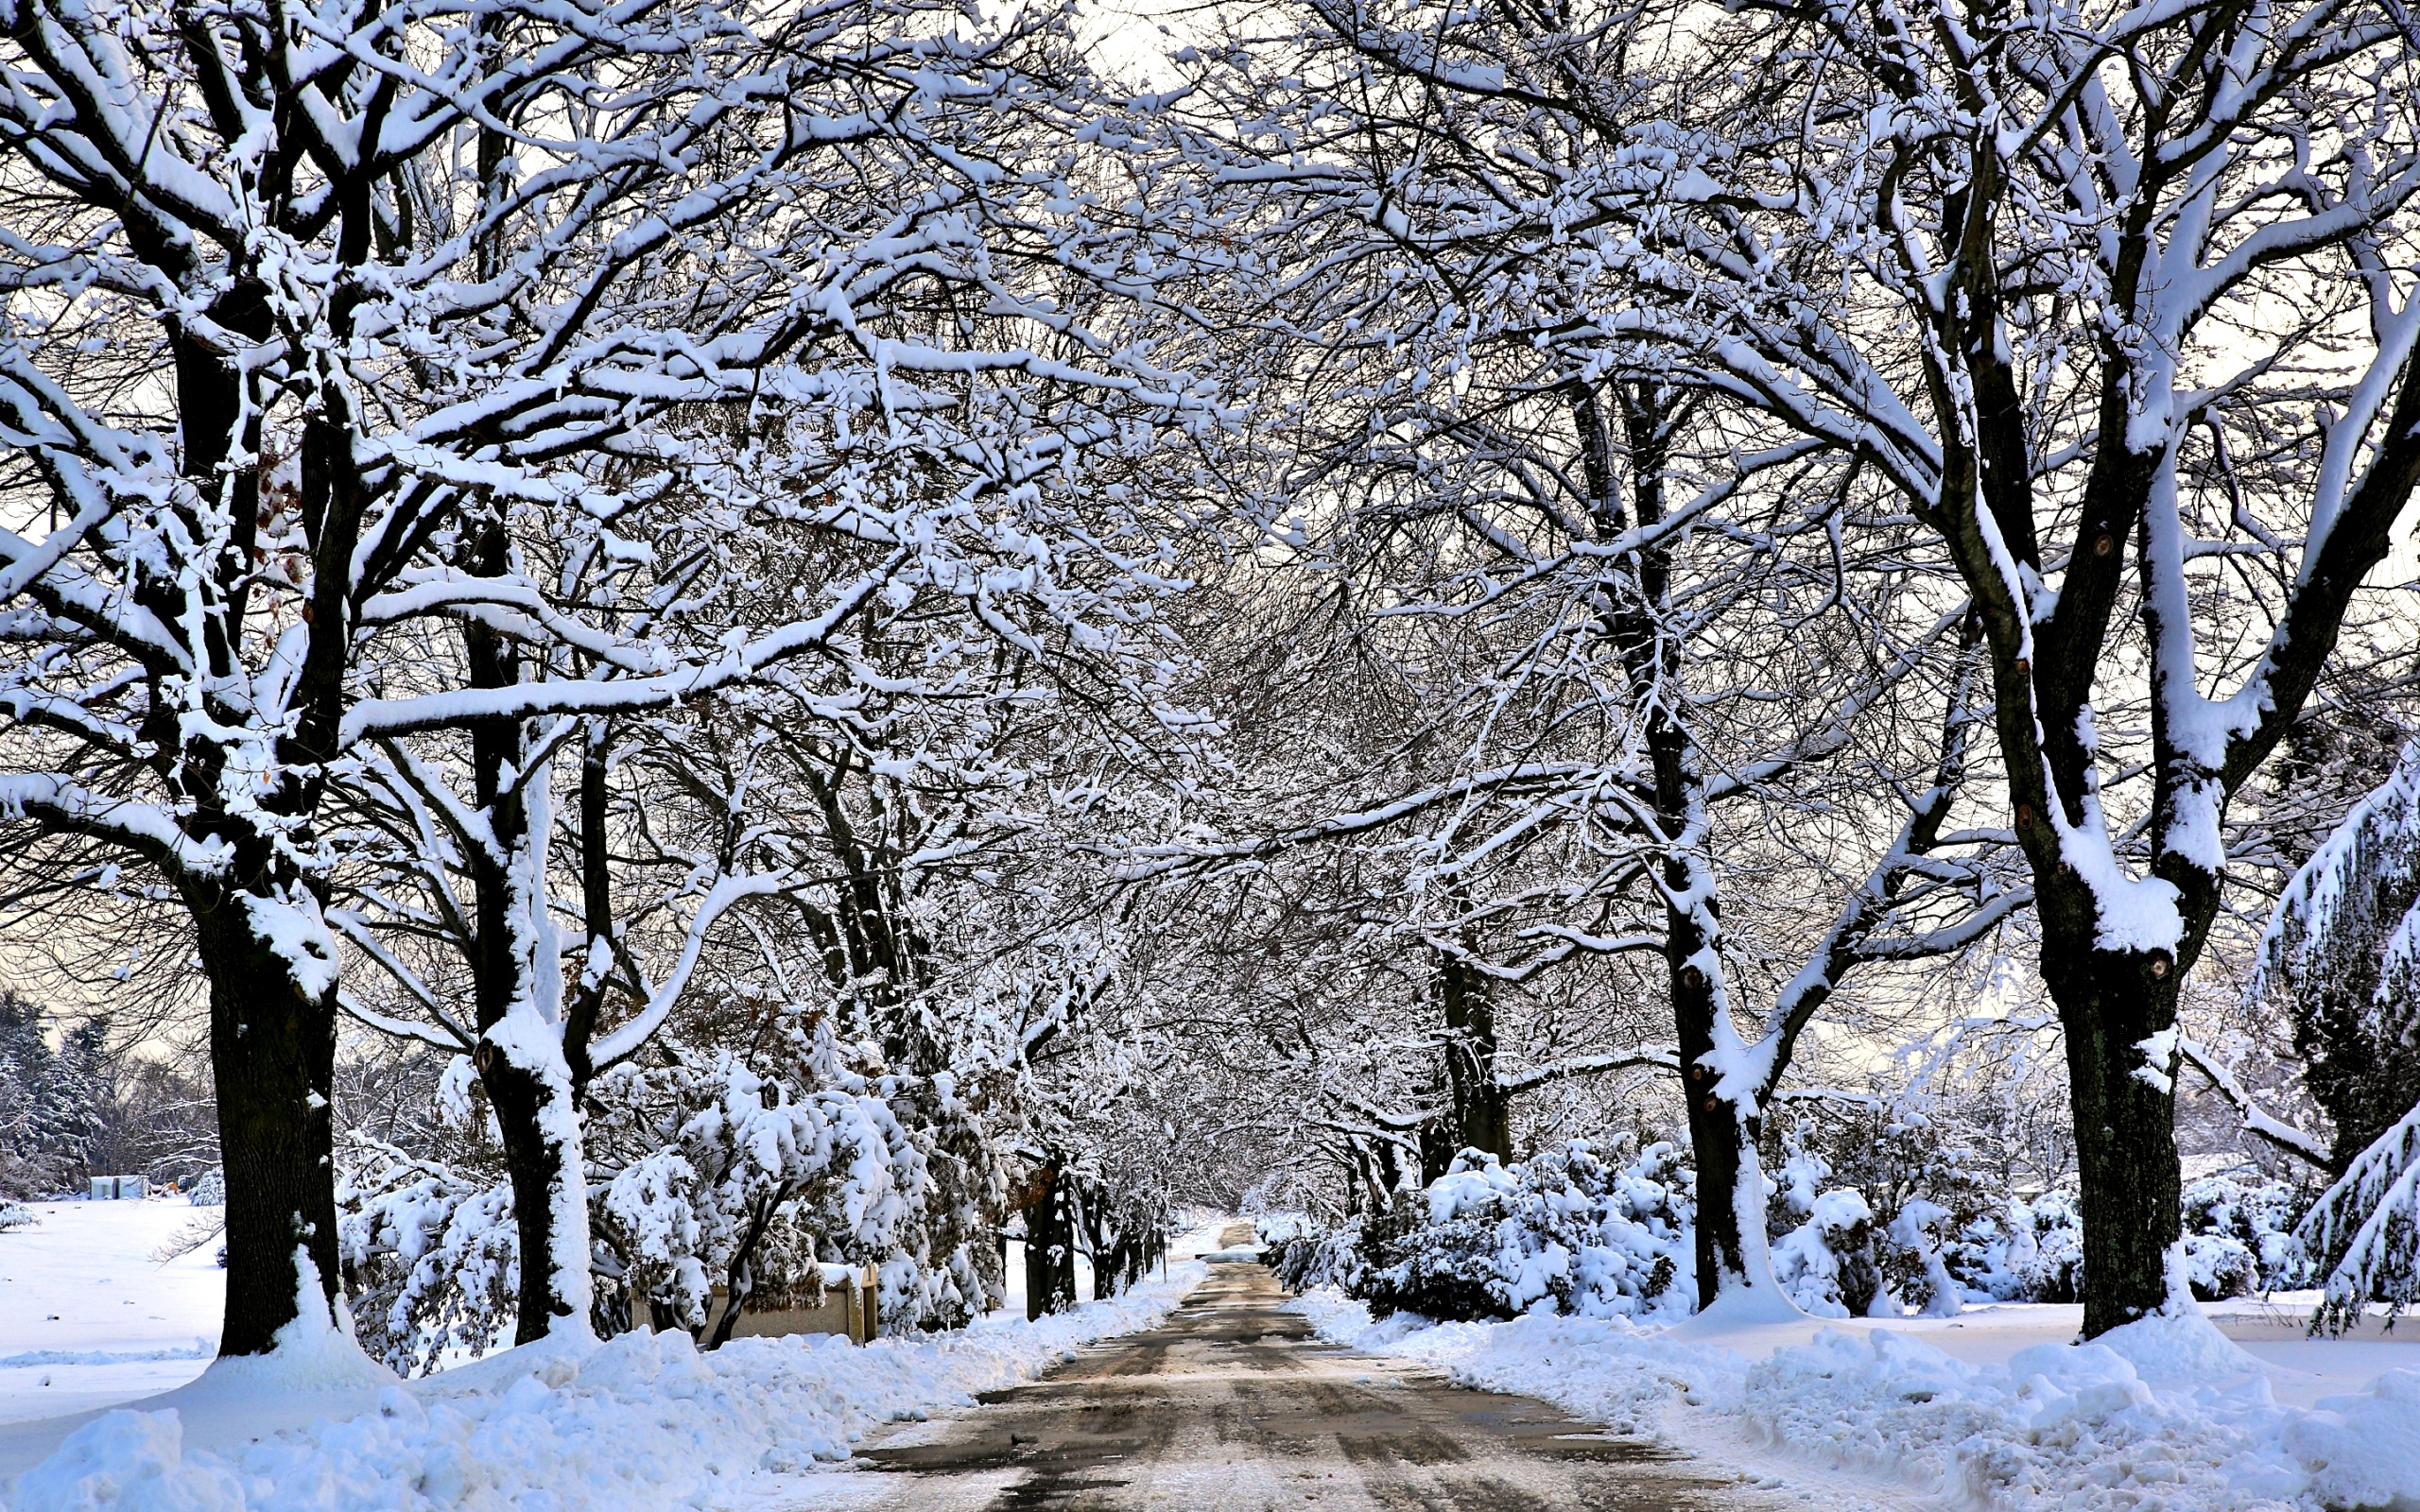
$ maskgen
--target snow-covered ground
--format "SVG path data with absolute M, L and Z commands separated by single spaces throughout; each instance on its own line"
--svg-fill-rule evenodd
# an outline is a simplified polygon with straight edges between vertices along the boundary
M 136 1201 L 32 1203 L 36 1223 L 0 1233 L 0 1424 L 71 1413 L 164 1392 L 199 1376 L 216 1351 L 224 1301 L 224 1272 L 216 1264 L 216 1238 L 164 1264 L 152 1259 L 193 1224 L 216 1222 L 221 1209 L 190 1207 L 182 1197 Z
M 123 1408 L 0 1425 L 0 1501 L 13 1512 L 378 1512 L 404 1506 L 515 1507 L 529 1512 L 813 1504 L 812 1488 L 803 1483 L 877 1426 L 971 1404 L 975 1394 L 1030 1379 L 1086 1341 L 1155 1325 L 1207 1271 L 1200 1263 L 1181 1259 L 1132 1293 L 1034 1323 L 997 1314 L 961 1331 L 854 1346 L 833 1335 L 742 1340 L 700 1355 L 684 1333 L 628 1334 L 602 1344 L 521 1348 L 416 1382 L 398 1381 L 334 1334 L 291 1339 L 272 1358 L 217 1364 L 176 1390 Z M 1180 1240 L 1180 1256 L 1216 1247 L 1216 1226 Z
M 1472 1386 L 1533 1395 L 1625 1433 L 1652 1434 L 1754 1480 L 1806 1469 L 1853 1490 L 1914 1493 L 1980 1509 L 2059 1508 L 2064 1512 L 2252 1512 L 2256 1509 L 2420 1508 L 2420 1338 L 2305 1341 L 2285 1308 L 2245 1302 L 2204 1309 L 2217 1318 L 2155 1318 L 2078 1347 L 2079 1307 L 2004 1305 L 1976 1308 L 1956 1318 L 1853 1322 L 1703 1314 L 1669 1328 L 1537 1315 L 1504 1323 L 1431 1325 L 1404 1315 L 1374 1324 L 1364 1305 L 1322 1289 L 1292 1303 L 1327 1337 L 1364 1351 L 1425 1364 Z

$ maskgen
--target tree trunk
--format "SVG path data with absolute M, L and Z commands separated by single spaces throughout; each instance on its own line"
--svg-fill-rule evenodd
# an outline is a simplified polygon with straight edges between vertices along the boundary
M 1047 1172 L 1047 1187 L 1042 1197 L 1027 1210 L 1028 1239 L 1026 1263 L 1027 1314 L 1028 1320 L 1071 1310 L 1078 1304 L 1075 1264 L 1075 1194 L 1071 1180 L 1055 1166 Z
M 226 1191 L 227 1282 L 220 1355 L 260 1355 L 274 1347 L 278 1332 L 296 1320 L 309 1287 L 329 1327 L 340 1278 L 334 1196 L 331 1100 L 337 1027 L 333 971 L 326 990 L 314 1000 L 297 983 L 285 958 L 256 934 L 240 892 L 194 905 L 197 944 L 210 985 L 212 1048 Z
M 1635 554 L 1629 568 L 1609 570 L 1601 585 L 1599 610 L 1604 639 L 1623 664 L 1649 759 L 1657 828 L 1661 833 L 1667 975 L 1697 1178 L 1696 1278 L 1699 1307 L 1711 1307 L 1725 1290 L 1772 1284 L 1764 1228 L 1762 1177 L 1754 1155 L 1759 1108 L 1754 1089 L 1721 1089 L 1715 1058 L 1717 1029 L 1727 1011 L 1720 985 L 1720 894 L 1710 870 L 1692 848 L 1707 843 L 1703 782 L 1694 740 L 1674 711 L 1686 705 L 1679 638 L 1662 632 L 1670 572 L 1670 545 L 1657 544 Z M 1636 522 L 1643 527 L 1665 518 L 1663 474 L 1671 455 L 1668 404 L 1652 383 L 1615 383 L 1608 388 L 1620 413 Z M 1618 539 L 1630 525 L 1617 487 L 1614 437 L 1596 387 L 1581 383 L 1570 393 L 1597 535 L 1603 543 Z
M 1771 1275 L 1765 1261 L 1762 1177 L 1753 1155 L 1756 1134 L 1753 1111 L 1718 1093 L 1713 1057 L 1717 1014 L 1716 985 L 1696 959 L 1707 943 L 1694 916 L 1676 908 L 1668 914 L 1666 956 L 1685 1104 L 1696 1173 L 1695 1275 L 1699 1308 L 1711 1307 L 1725 1289 L 1751 1285 Z M 1687 888 L 1687 868 L 1668 879 L 1677 892 Z
M 555 964 L 538 961 L 537 909 L 529 873 L 545 863 L 547 795 L 521 786 L 527 742 L 518 717 L 481 718 L 471 729 L 475 799 L 488 821 L 487 844 L 473 846 L 470 863 L 475 899 L 475 935 L 471 943 L 477 1026 L 482 1038 L 473 1057 L 498 1124 L 513 1194 L 520 1260 L 515 1344 L 528 1344 L 548 1335 L 562 1318 L 585 1327 L 590 1296 L 583 1159 L 570 1068 L 564 1059 L 561 1026 L 546 1020 L 536 1005 L 534 971 Z M 520 652 L 510 640 L 474 621 L 463 629 L 470 685 L 477 689 L 508 689 L 521 681 Z M 481 576 L 504 576 L 510 567 L 509 540 L 500 526 L 489 526 L 477 542 L 471 568 Z
M 515 1344 L 527 1344 L 546 1336 L 561 1320 L 584 1314 L 587 1289 L 562 1272 L 566 1265 L 587 1266 L 587 1225 L 570 1221 L 575 1203 L 584 1218 L 584 1171 L 577 1187 L 568 1187 L 567 1177 L 584 1163 L 575 1112 L 570 1107 L 566 1082 L 514 1062 L 493 1040 L 481 1040 L 475 1061 L 497 1121 L 513 1194 L 520 1267 Z
M 2139 1042 L 2175 1025 L 2177 974 L 2163 956 L 2100 951 L 2083 941 L 2062 941 L 2056 929 L 2045 931 L 2044 973 L 2064 1026 L 2079 1167 L 2084 1258 L 2080 1288 L 2084 1305 L 2083 1333 L 2089 1337 L 2146 1316 L 2168 1299 L 2167 1254 L 2181 1237 L 2181 1171 L 2174 1132 L 2172 1086 L 2163 1089 L 2138 1072 L 2172 1075 L 2172 1066 L 2148 1063 Z
M 1454 1144 L 1448 1160 L 1466 1149 L 1478 1149 L 1509 1163 L 1512 1157 L 1508 1097 L 1497 1083 L 1495 1065 L 1497 1048 L 1491 985 L 1487 977 L 1469 960 L 1447 958 L 1440 961 L 1439 983 L 1445 1027 L 1446 1071 Z
M 227 1280 L 220 1355 L 264 1354 L 307 1304 L 331 1327 L 340 1280 L 337 1241 L 331 1110 L 337 1008 L 333 958 L 324 990 L 308 991 L 256 924 L 243 885 L 212 880 L 187 885 L 183 893 L 210 992 L 212 1056 L 226 1190 Z M 234 668 L 245 626 L 259 513 L 259 414 L 246 405 L 246 383 L 220 352 L 187 336 L 173 343 L 182 451 L 181 468 L 228 535 L 218 572 L 227 612 L 199 627 L 202 643 L 189 647 L 197 663 L 221 676 Z M 182 734 L 169 722 L 148 731 L 159 742 L 164 777 L 195 803 L 188 832 L 232 840 L 240 858 L 233 873 L 265 891 L 275 871 L 267 854 L 218 805 L 226 750 L 207 737 Z M 263 284 L 241 278 L 211 306 L 216 323 L 256 340 L 275 329 Z M 296 692 L 306 726 L 328 706 L 308 665 Z M 307 815 L 311 800 L 289 785 L 276 797 L 288 815 Z M 317 548 L 329 528 L 324 514 L 305 519 Z M 164 597 L 146 605 L 173 624 L 178 610 Z M 313 649 L 323 662 L 325 636 L 314 635 Z M 314 591 L 324 597 L 332 584 L 316 578 Z M 292 843 L 307 850 L 310 836 L 297 832 Z

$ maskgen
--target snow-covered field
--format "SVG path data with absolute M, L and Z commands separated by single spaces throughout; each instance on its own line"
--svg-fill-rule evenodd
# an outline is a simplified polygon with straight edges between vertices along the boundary
M 193 1208 L 181 1197 L 140 1201 L 33 1203 L 37 1223 L 0 1234 L 0 1424 L 67 1414 L 167 1391 L 199 1376 L 216 1351 L 224 1300 L 224 1272 L 216 1265 L 216 1239 L 164 1265 L 151 1259 L 191 1224 L 215 1221 L 220 1210 Z
M 1865 1490 L 1913 1492 L 1980 1509 L 2059 1508 L 2064 1512 L 2213 1512 L 2420 1507 L 2420 1339 L 2311 1342 L 2260 1303 L 2216 1306 L 2216 1326 L 2201 1318 L 2155 1318 L 2077 1347 L 2081 1308 L 2017 1304 L 1976 1308 L 1957 1318 L 1844 1323 L 1703 1314 L 1670 1328 L 1544 1316 L 1501 1323 L 1432 1325 L 1405 1315 L 1374 1324 L 1364 1305 L 1323 1288 L 1295 1301 L 1324 1336 L 1364 1351 L 1421 1363 L 1473 1386 L 1533 1395 L 1622 1432 L 1655 1435 L 1754 1479 L 1806 1467 Z
M 336 1335 L 294 1339 L 266 1361 L 162 1363 L 193 1380 L 170 1392 L 123 1408 L 0 1425 L 0 1498 L 12 1512 L 371 1512 L 407 1506 L 516 1507 L 527 1512 L 813 1504 L 808 1477 L 877 1426 L 970 1404 L 975 1394 L 1031 1378 L 1090 1340 L 1155 1325 L 1206 1272 L 1200 1263 L 1181 1259 L 1132 1294 L 1034 1323 L 1002 1313 L 959 1332 L 853 1346 L 835 1336 L 740 1340 L 701 1355 L 683 1333 L 625 1335 L 599 1345 L 527 1347 L 414 1382 L 399 1382 Z M 77 1239 L 111 1246 L 104 1261 L 86 1250 L 86 1271 L 115 1275 L 120 1253 L 144 1257 L 147 1220 L 114 1215 L 54 1228 L 47 1263 L 22 1267 L 53 1296 L 69 1297 Z M 49 1325 L 76 1334 L 60 1354 L 95 1353 L 93 1303 Z M 47 1387 L 11 1383 L 5 1406 L 20 1420 L 40 1412 Z M 1179 1242 L 1179 1256 L 1217 1247 L 1215 1226 Z M 198 1316 L 198 1297 L 179 1290 L 180 1306 L 148 1325 Z M 9 1337 L 50 1320 L 23 1321 L 12 1285 Z M 86 1397 L 109 1387 L 78 1381 Z

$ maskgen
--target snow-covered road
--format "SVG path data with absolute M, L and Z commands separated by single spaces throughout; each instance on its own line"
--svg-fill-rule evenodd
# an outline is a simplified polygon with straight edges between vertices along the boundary
M 1111 1512 L 1148 1507 L 1203 1512 L 1451 1508 L 1463 1512 L 1597 1508 L 1685 1512 L 1807 1505 L 1796 1494 L 1743 1486 L 1643 1440 L 1619 1437 L 1529 1398 L 1459 1389 L 1432 1372 L 1322 1345 L 1259 1264 L 1221 1263 L 1167 1321 L 1150 1332 L 1095 1345 L 1044 1381 L 988 1396 L 983 1411 L 889 1433 L 858 1452 L 854 1471 L 826 1478 L 797 1511 L 943 1512 L 1069 1506 Z

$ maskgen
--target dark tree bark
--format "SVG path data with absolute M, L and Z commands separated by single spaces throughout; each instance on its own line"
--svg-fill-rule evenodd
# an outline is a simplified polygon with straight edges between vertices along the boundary
M 1704 899 L 1702 915 L 1673 901 L 1694 897 L 1698 882 L 1687 855 L 1669 848 L 1660 862 L 1665 902 L 1664 958 L 1698 1184 L 1695 1275 L 1700 1308 L 1712 1305 L 1727 1285 L 1746 1285 L 1751 1274 L 1741 1211 L 1739 1189 L 1756 1136 L 1761 1108 L 1717 1095 L 1713 1064 L 1718 985 L 1702 964 L 1720 952 L 1707 922 L 1720 917 L 1720 898 Z M 1622 664 L 1640 711 L 1657 827 L 1668 841 L 1688 833 L 1703 807 L 1703 785 L 1693 739 L 1673 714 L 1682 670 L 1678 639 L 1659 633 L 1659 617 L 1670 578 L 1670 547 L 1658 543 L 1631 556 L 1628 566 L 1608 573 L 1599 611 L 1606 642 Z M 1651 383 L 1610 385 L 1620 412 L 1635 522 L 1643 527 L 1663 521 L 1673 415 Z M 1597 391 L 1584 386 L 1574 392 L 1573 408 L 1599 541 L 1617 540 L 1633 523 L 1621 503 L 1613 434 Z
M 2255 723 L 2230 735 L 2215 768 L 2175 738 L 2178 714 L 2156 674 L 2152 703 L 2153 790 L 2149 875 L 2175 888 L 2176 947 L 2111 948 L 2104 900 L 2068 859 L 2058 823 L 2083 828 L 2097 791 L 2097 753 L 2084 737 L 2097 676 L 2111 648 L 2129 541 L 2145 581 L 2145 632 L 2156 649 L 2163 632 L 2150 518 L 2155 458 L 2114 444 L 2100 449 L 2085 487 L 2077 538 L 2053 611 L 2040 626 L 2007 589 L 1984 533 L 1983 513 L 2022 563 L 2040 571 L 2026 439 L 2012 402 L 1985 405 L 1974 448 L 1956 451 L 1936 520 L 1978 604 L 1992 651 L 1996 721 L 2017 833 L 2032 873 L 2043 929 L 2042 971 L 2065 1033 L 2083 1193 L 2086 1337 L 2146 1316 L 2169 1299 L 2166 1258 L 2182 1232 L 2172 1090 L 2145 1075 L 2147 1039 L 2174 1028 L 2180 986 L 2197 960 L 2221 905 L 2223 876 L 2168 839 L 2185 803 L 2226 805 L 2285 736 L 2325 667 L 2359 584 L 2386 555 L 2390 528 L 2420 480 L 2420 367 L 2405 366 L 2377 455 L 2308 563 L 2287 605 L 2265 669 L 2269 694 Z M 1970 319 L 1951 318 L 1941 344 L 1962 354 L 1968 371 L 2002 375 L 1977 387 L 1985 397 L 2008 386 L 1983 251 L 1975 252 L 1968 281 Z M 2100 413 L 2104 436 L 2121 435 L 2130 411 L 2124 353 L 2108 351 Z M 1938 408 L 1953 412 L 1947 375 L 1935 374 Z M 2036 659 L 2024 655 L 2030 630 Z
M 337 1246 L 331 1108 L 337 1010 L 332 961 L 325 990 L 309 992 L 252 918 L 250 899 L 291 895 L 298 881 L 249 824 L 220 806 L 224 751 L 207 739 L 182 739 L 162 717 L 170 701 L 154 697 L 151 739 L 178 765 L 163 774 L 194 803 L 188 831 L 232 842 L 237 857 L 230 882 L 187 881 L 182 886 L 210 991 L 213 1064 L 227 1196 L 227 1287 L 220 1354 L 264 1354 L 310 1300 L 298 1255 L 307 1256 L 330 1326 L 340 1276 Z M 234 537 L 219 563 L 218 581 L 229 616 L 205 627 L 200 655 L 221 675 L 232 668 L 236 651 L 225 634 L 241 626 L 261 499 L 257 468 L 231 464 L 236 443 L 257 455 L 260 420 L 245 413 L 243 382 L 220 354 L 193 339 L 175 342 L 183 472 L 205 496 L 222 500 Z M 291 742 L 314 753 L 329 751 L 340 705 L 345 573 L 320 573 L 316 619 L 295 700 L 304 714 Z M 358 488 L 348 457 L 330 457 L 321 426 L 306 434 L 304 522 L 319 562 L 353 550 L 359 514 Z M 260 340 L 272 329 L 264 288 L 242 280 L 214 305 L 213 318 L 229 329 Z M 269 796 L 268 807 L 290 815 L 308 814 L 318 792 L 290 786 Z
M 2144 957 L 2082 948 L 2069 954 L 2045 950 L 2045 975 L 2064 1025 L 2081 1189 L 2087 1335 L 2135 1320 L 2156 1308 L 2167 1296 L 2166 1255 L 2181 1231 L 2181 1166 L 2174 1134 L 2174 1096 L 2135 1074 L 2146 1062 L 2138 1042 L 2176 1022 L 2176 971 L 2165 970 L 2155 978 Z
M 517 716 L 477 720 L 471 730 L 475 802 L 487 818 L 492 844 L 469 847 L 475 905 L 475 934 L 471 943 L 478 1042 L 473 1057 L 497 1122 L 511 1186 L 520 1258 L 515 1342 L 523 1345 L 546 1336 L 556 1320 L 580 1311 L 557 1283 L 558 1266 L 567 1263 L 587 1265 L 587 1256 L 562 1257 L 555 1228 L 557 1196 L 568 1156 L 549 1108 L 563 1093 L 534 1068 L 520 1064 L 491 1036 L 529 990 L 530 959 L 519 931 L 521 903 L 512 871 L 524 844 L 544 845 L 546 837 L 529 834 L 528 808 L 518 780 L 527 752 L 524 724 Z M 469 684 L 477 689 L 505 689 L 521 681 L 520 653 L 514 643 L 480 623 L 471 621 L 464 628 Z M 500 524 L 489 524 L 477 539 L 470 568 L 482 576 L 502 576 L 510 570 L 510 540 Z
M 1078 1198 L 1072 1179 L 1056 1164 L 1047 1169 L 1046 1192 L 1026 1210 L 1028 1236 L 1026 1257 L 1027 1314 L 1028 1320 L 1072 1310 L 1078 1302 L 1075 1268 Z
M 1512 1158 L 1509 1097 L 1499 1085 L 1496 1071 L 1497 1043 L 1491 982 L 1472 960 L 1446 956 L 1439 962 L 1438 986 L 1444 1025 L 1444 1057 L 1451 1148 L 1444 1152 L 1448 1161 L 1464 1150 L 1478 1150 L 1509 1163 Z
M 219 1352 L 223 1357 L 268 1352 L 279 1332 L 296 1319 L 308 1283 L 296 1256 L 307 1254 L 330 1327 L 340 1276 L 334 1194 L 331 1106 L 337 1014 L 333 983 L 320 997 L 307 997 L 284 958 L 258 936 L 246 916 L 245 895 L 220 893 L 215 900 L 191 899 L 197 944 L 210 985 L 213 1060 L 226 1190 L 227 1289 Z

